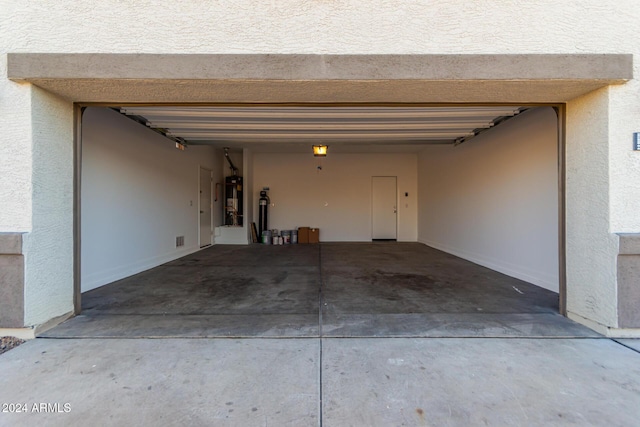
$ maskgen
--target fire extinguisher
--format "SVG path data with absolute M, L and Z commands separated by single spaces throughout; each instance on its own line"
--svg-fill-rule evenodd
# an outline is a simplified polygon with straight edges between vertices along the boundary
M 263 231 L 268 230 L 268 208 L 270 200 L 265 189 L 260 192 L 259 207 L 259 235 L 262 236 Z

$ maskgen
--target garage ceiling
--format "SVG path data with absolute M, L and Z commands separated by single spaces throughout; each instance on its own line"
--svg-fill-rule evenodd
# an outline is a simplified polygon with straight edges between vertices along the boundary
M 212 145 L 222 147 L 249 148 L 259 151 L 291 150 L 298 148 L 308 149 L 309 145 L 321 143 L 344 149 L 375 146 L 393 149 L 421 149 L 423 145 L 460 143 L 522 112 L 527 108 L 512 106 L 470 107 L 461 106 L 427 107 L 309 106 L 245 106 L 221 107 L 182 106 L 178 107 L 152 106 L 148 107 L 121 107 L 118 111 L 141 123 L 162 133 L 174 140 L 194 145 Z

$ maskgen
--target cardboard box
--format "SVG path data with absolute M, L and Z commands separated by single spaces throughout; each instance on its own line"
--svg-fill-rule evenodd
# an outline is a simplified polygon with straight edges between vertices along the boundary
M 308 237 L 309 243 L 319 243 L 319 229 L 317 228 L 310 228 L 309 231 L 309 239 Z
M 308 227 L 299 227 L 298 230 L 298 243 L 301 244 L 308 244 L 309 242 L 309 232 L 310 228 Z

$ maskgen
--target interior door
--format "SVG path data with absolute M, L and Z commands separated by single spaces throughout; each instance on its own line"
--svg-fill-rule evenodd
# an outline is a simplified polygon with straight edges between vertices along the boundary
M 200 231 L 199 236 L 199 244 L 201 248 L 212 244 L 212 171 L 204 168 L 200 168 L 200 177 L 199 222 L 199 227 Z
M 372 177 L 372 240 L 397 240 L 397 177 L 384 176 Z

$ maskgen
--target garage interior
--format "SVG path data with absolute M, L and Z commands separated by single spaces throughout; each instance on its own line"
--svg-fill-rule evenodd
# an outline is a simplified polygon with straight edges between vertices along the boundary
M 293 337 L 594 336 L 593 332 L 561 316 L 560 294 L 558 117 L 551 106 L 288 105 L 158 106 L 87 107 L 82 118 L 81 280 L 83 313 L 44 334 L 51 337 Z M 258 221 L 260 191 L 267 188 L 270 199 L 268 229 L 288 230 L 307 225 L 320 229 L 320 244 L 265 245 L 251 242 L 251 224 Z M 381 213 L 375 202 L 375 178 L 394 178 L 395 194 L 388 213 Z M 230 202 L 225 190 L 226 178 L 237 174 L 242 177 L 241 202 Z M 390 217 L 394 224 L 378 242 L 376 221 Z M 313 157 L 311 146 L 328 145 L 327 157 Z M 229 222 L 229 207 L 235 214 Z

